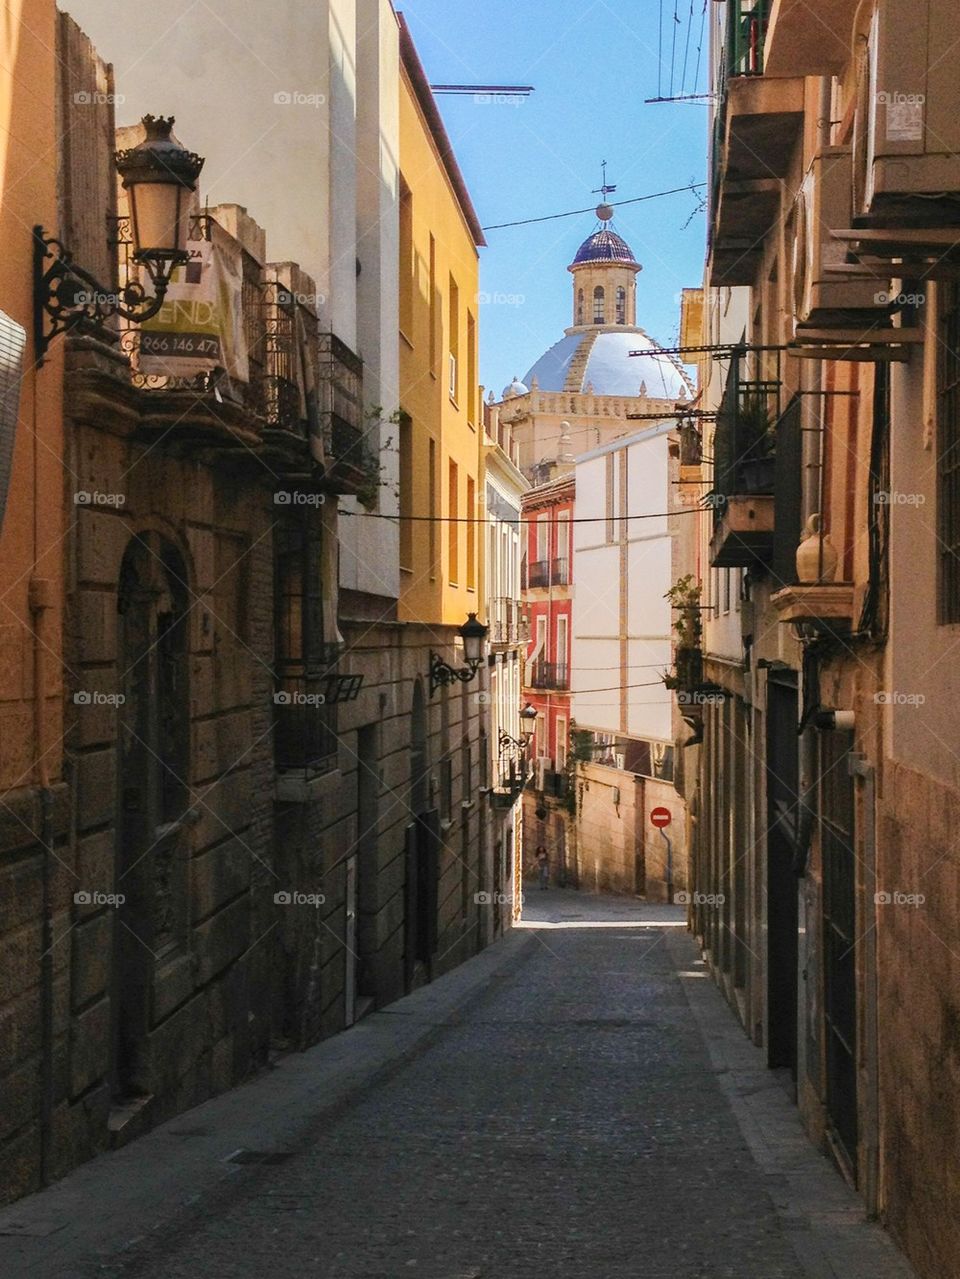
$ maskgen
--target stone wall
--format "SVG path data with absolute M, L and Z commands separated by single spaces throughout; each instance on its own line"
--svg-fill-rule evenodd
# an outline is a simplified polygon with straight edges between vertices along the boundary
M 876 910 L 879 987 L 879 1079 L 882 1209 L 892 1231 L 900 1240 L 922 1276 L 935 1279 L 953 1272 L 960 1250 L 960 1185 L 956 1176 L 960 1135 L 956 1100 L 960 1085 L 960 978 L 956 941 L 960 902 L 960 872 L 956 844 L 960 820 L 960 796 L 913 769 L 887 761 L 878 808 L 878 890 L 888 897 Z

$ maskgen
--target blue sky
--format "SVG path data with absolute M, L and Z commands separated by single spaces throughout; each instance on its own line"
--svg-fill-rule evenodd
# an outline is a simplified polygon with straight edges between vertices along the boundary
M 430 79 L 435 83 L 529 83 L 537 92 L 518 104 L 477 103 L 470 97 L 441 96 L 437 100 L 484 226 L 595 205 L 603 160 L 608 160 L 608 180 L 617 184 L 616 201 L 704 180 L 707 108 L 701 103 L 645 104 L 644 99 L 669 91 L 672 64 L 674 93 L 680 93 L 685 53 L 687 69 L 682 92 L 692 92 L 703 0 L 692 0 L 693 22 L 687 45 L 691 0 L 664 0 L 663 57 L 658 54 L 658 0 L 484 0 L 400 0 Z M 498 392 L 515 375 L 522 375 L 571 322 L 569 264 L 579 244 L 597 225 L 592 213 L 550 222 L 487 232 L 489 246 L 481 253 L 481 289 L 492 299 L 480 309 L 481 381 Z M 701 284 L 705 221 L 691 192 L 618 209 L 614 226 L 630 244 L 644 268 L 638 280 L 638 322 L 664 345 L 677 341 L 680 288 Z M 696 91 L 703 91 L 707 63 L 706 30 Z M 672 21 L 675 2 L 680 23 Z

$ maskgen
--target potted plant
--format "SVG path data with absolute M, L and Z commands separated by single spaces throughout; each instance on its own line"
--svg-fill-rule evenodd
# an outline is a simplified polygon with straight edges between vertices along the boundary
M 675 663 L 673 672 L 664 674 L 664 682 L 667 688 L 674 690 L 694 690 L 702 681 L 702 621 L 700 603 L 703 587 L 695 579 L 693 574 L 687 574 L 679 579 L 664 596 L 671 604 L 676 613 L 673 628 L 675 639 Z
M 774 482 L 776 437 L 775 420 L 769 410 L 766 396 L 759 393 L 745 393 L 741 400 L 737 415 L 737 433 L 738 473 L 743 492 L 750 494 L 768 494 L 772 492 Z

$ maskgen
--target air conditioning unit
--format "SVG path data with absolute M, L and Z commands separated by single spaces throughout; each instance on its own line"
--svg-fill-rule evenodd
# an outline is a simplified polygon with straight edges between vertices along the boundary
M 956 0 L 879 0 L 873 11 L 868 11 L 856 34 L 864 49 L 859 63 L 854 131 L 853 214 L 898 219 L 910 214 L 921 226 L 942 225 L 942 207 L 931 206 L 931 197 L 960 198 L 960 113 L 957 109 L 957 85 L 955 63 L 946 50 L 956 23 Z
M 824 327 L 883 317 L 887 304 L 887 290 L 882 279 L 840 275 L 846 264 L 847 245 L 831 236 L 831 231 L 850 228 L 852 219 L 852 153 L 850 147 L 825 147 L 813 159 L 797 195 L 793 269 L 794 289 L 794 310 L 797 325 Z

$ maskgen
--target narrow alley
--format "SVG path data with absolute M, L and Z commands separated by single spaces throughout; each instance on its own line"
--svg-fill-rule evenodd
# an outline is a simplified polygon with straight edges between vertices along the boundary
M 679 908 L 551 890 L 528 892 L 524 920 L 511 936 L 437 982 L 248 1084 L 211 1101 L 126 1148 L 86 1165 L 52 1188 L 0 1212 L 0 1270 L 4 1275 L 160 1279 L 311 1275 L 323 1279 L 541 1279 L 619 1279 L 908 1279 L 912 1272 L 828 1162 L 807 1143 L 782 1079 L 765 1069 L 709 980 Z

